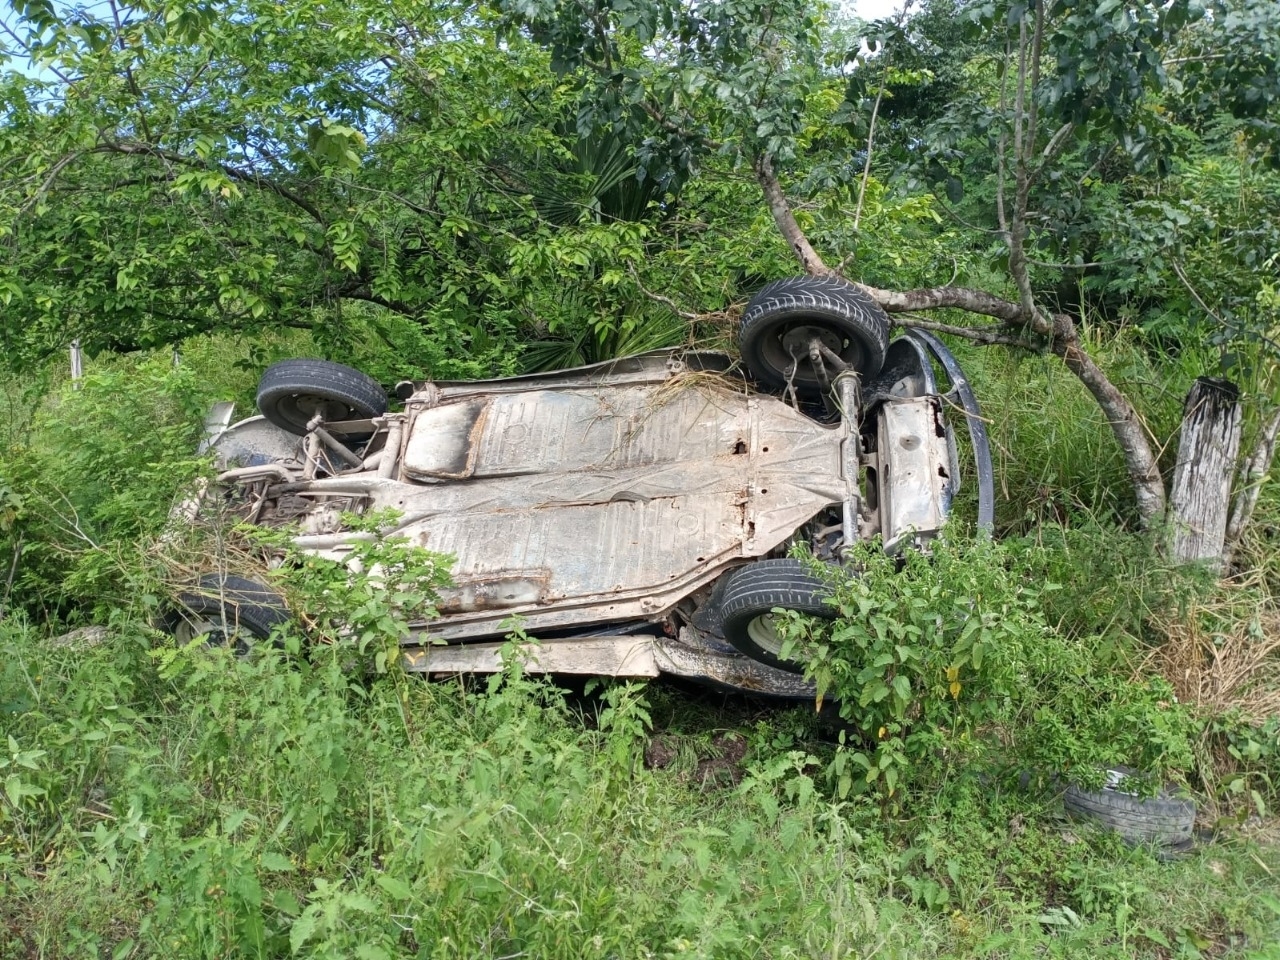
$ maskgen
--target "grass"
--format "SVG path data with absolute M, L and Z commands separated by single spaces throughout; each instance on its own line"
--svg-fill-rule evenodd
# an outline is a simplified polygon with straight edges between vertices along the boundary
M 202 650 L 171 660 L 150 656 L 145 636 L 117 635 L 110 644 L 81 651 L 52 648 L 38 632 L 8 624 L 3 630 L 0 707 L 11 742 L 0 754 L 6 790 L 0 851 L 0 957 L 666 957 L 997 956 L 1001 957 L 1274 956 L 1267 944 L 1280 942 L 1279 848 L 1266 837 L 1237 832 L 1174 864 L 1065 820 L 1055 797 L 1028 795 L 979 770 L 954 770 L 931 798 L 889 821 L 873 805 L 832 802 L 820 773 L 826 750 L 810 711 L 694 697 L 688 689 L 624 686 L 584 699 L 512 672 L 486 687 L 423 683 L 394 673 L 364 682 L 329 661 L 291 663 L 271 653 L 249 662 Z M 700 776 L 707 760 L 724 760 L 727 743 L 740 743 L 728 775 Z M 676 759 L 651 770 L 644 754 L 659 736 Z
M 0 511 L 0 558 L 21 544 L 23 569 L 44 578 L 20 582 L 0 631 L 0 958 L 463 957 L 1280 958 L 1280 831 L 1272 815 L 1280 796 L 1280 743 L 1273 714 L 1277 657 L 1264 649 L 1275 629 L 1274 498 L 1265 496 L 1246 551 L 1253 577 L 1226 589 L 1169 572 L 1143 538 L 1115 526 L 1128 495 L 1113 443 L 1090 400 L 1052 358 L 963 354 L 993 424 L 1002 481 L 1001 527 L 1014 580 L 1062 587 L 1040 593 L 1039 614 L 1059 638 L 1086 650 L 1100 677 L 1162 672 L 1185 703 L 1197 702 L 1193 766 L 1184 771 L 1216 836 L 1183 860 L 1168 862 L 1066 818 L 1056 795 L 1023 790 L 990 750 L 961 765 L 931 756 L 895 808 L 856 793 L 841 801 L 830 777 L 839 734 L 809 706 L 786 708 L 657 683 L 568 692 L 510 669 L 491 683 L 426 683 L 399 673 L 353 672 L 342 642 L 291 658 L 267 649 L 244 661 L 218 651 L 168 646 L 145 625 L 165 594 L 140 518 L 163 517 L 175 466 L 189 455 L 188 424 L 170 417 L 162 435 L 144 430 L 215 376 L 241 399 L 252 395 L 251 365 L 297 347 L 287 336 L 253 347 L 216 340 L 189 345 L 183 361 L 195 376 L 179 383 L 153 365 L 120 362 L 61 402 L 99 435 L 101 464 L 75 459 L 57 419 L 12 424 L 1 467 L 14 470 L 10 515 Z M 71 484 L 92 544 L 33 506 Z M 49 638 L 86 618 L 110 624 L 108 642 L 88 650 L 56 646 Z M 1122 339 L 1108 356 L 1132 383 L 1153 374 L 1154 366 Z M 1154 394 L 1145 413 L 1157 432 L 1177 413 L 1176 386 Z M 28 417 L 40 403 L 9 389 L 9 409 Z M 1053 718 L 1022 717 L 1027 730 L 1048 729 Z M 132 454 L 120 439 L 155 436 Z M 89 498 L 83 475 L 101 482 L 102 496 Z M 1012 731 L 976 729 L 997 743 Z M 370 623 L 392 612 L 372 604 Z

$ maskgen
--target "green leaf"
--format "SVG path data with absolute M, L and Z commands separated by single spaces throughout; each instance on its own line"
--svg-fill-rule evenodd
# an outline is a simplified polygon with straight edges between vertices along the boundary
M 406 900 L 411 898 L 413 894 L 412 888 L 402 880 L 387 874 L 378 874 L 374 882 L 396 900 Z
M 290 949 L 296 955 L 306 943 L 316 933 L 323 908 L 322 904 L 311 904 L 290 926 L 289 931 Z
M 296 869 L 294 865 L 288 858 L 281 854 L 269 851 L 262 854 L 260 858 L 260 863 L 264 870 L 276 872 L 291 872 Z

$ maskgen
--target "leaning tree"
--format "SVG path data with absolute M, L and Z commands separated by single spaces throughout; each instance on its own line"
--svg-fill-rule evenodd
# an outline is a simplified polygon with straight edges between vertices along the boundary
M 987 344 L 1056 354 L 1097 401 L 1120 447 L 1144 527 L 1165 517 L 1166 495 L 1155 447 L 1133 403 L 1092 356 L 1073 311 L 1060 307 L 1040 277 L 1069 246 L 1059 209 L 1068 177 L 1073 191 L 1087 191 L 1101 165 L 1117 158 L 1130 171 L 1156 180 L 1170 172 L 1184 146 L 1169 106 L 1235 118 L 1242 138 L 1256 145 L 1274 137 L 1280 78 L 1280 16 L 1266 0 L 1248 0 L 1080 3 L 1070 0 L 977 0 L 930 11 L 953 29 L 957 49 L 922 51 L 929 39 L 902 18 L 872 25 L 872 44 L 831 57 L 828 8 L 797 0 L 743 0 L 690 4 L 651 0 L 507 0 L 510 24 L 551 49 L 553 62 L 580 82 L 582 126 L 628 132 L 651 175 L 668 175 L 713 159 L 750 172 L 781 236 L 807 275 L 841 275 L 899 322 Z M 906 169 L 937 186 L 943 203 L 968 181 L 985 184 L 989 228 L 1003 248 L 1004 275 L 999 285 L 965 285 L 955 280 L 909 289 L 887 289 L 870 284 L 854 254 L 867 186 L 878 144 L 896 138 Z M 846 84 L 848 96 L 830 112 L 829 127 L 857 131 L 856 162 L 845 165 L 843 186 L 850 196 L 846 230 L 814 230 L 800 214 L 812 184 L 793 181 L 814 138 L 806 120 L 833 80 Z M 960 84 L 914 128 L 887 118 L 894 88 L 936 78 L 929 65 L 956 59 L 965 56 Z M 967 312 L 970 322 L 922 315 L 945 309 Z M 1268 459 L 1275 429 L 1261 431 L 1263 456 Z M 1083 266 L 1078 250 L 1068 252 L 1066 267 Z M 815 235 L 835 243 L 825 258 Z

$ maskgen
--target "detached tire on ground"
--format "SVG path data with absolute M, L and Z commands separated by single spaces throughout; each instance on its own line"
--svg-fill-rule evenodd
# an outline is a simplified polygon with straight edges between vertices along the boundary
M 369 419 L 382 415 L 388 408 L 388 397 L 379 383 L 358 370 L 338 363 L 313 359 L 291 359 L 278 362 L 267 369 L 260 380 L 256 399 L 259 411 L 272 423 L 294 434 L 305 435 L 308 422 L 318 413 L 328 422 Z
M 208 646 L 232 646 L 238 655 L 245 655 L 255 643 L 269 640 L 275 628 L 289 621 L 290 615 L 281 596 L 269 587 L 250 579 L 236 575 L 219 573 L 203 575 L 196 586 L 178 596 L 178 609 L 172 610 L 162 626 L 183 645 L 202 635 L 208 636 Z
M 888 346 L 890 320 L 882 308 L 857 288 L 838 278 L 797 277 L 776 281 L 765 286 L 750 301 L 740 320 L 739 343 L 744 364 L 758 383 L 768 390 L 783 390 L 791 381 L 800 397 L 820 397 L 823 386 L 809 357 L 809 343 L 815 337 L 865 379 L 877 373 L 883 364 Z M 788 375 L 794 358 L 797 366 L 793 378 Z M 828 367 L 828 375 L 834 377 L 836 371 Z
M 800 561 L 792 559 L 768 559 L 754 562 L 729 574 L 724 588 L 720 611 L 724 636 L 734 647 L 747 656 L 773 667 L 794 672 L 801 672 L 802 664 L 781 657 L 781 643 L 774 626 L 773 609 L 791 610 L 832 620 L 837 611 L 825 601 L 829 588 Z
M 1133 771 L 1118 768 L 1108 771 L 1108 783 L 1096 791 L 1069 784 L 1063 795 L 1064 807 L 1073 814 L 1087 818 L 1120 834 L 1123 839 L 1133 844 L 1151 844 L 1166 848 L 1176 848 L 1191 844 L 1196 813 L 1195 801 L 1165 789 L 1154 797 L 1144 798 L 1119 788 L 1123 777 Z

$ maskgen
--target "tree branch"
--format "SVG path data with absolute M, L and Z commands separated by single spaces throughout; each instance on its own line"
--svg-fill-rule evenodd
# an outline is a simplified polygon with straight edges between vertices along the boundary
M 1273 462 L 1280 429 L 1280 407 L 1273 411 L 1261 430 L 1250 455 L 1241 466 L 1236 479 L 1236 495 L 1231 507 L 1223 552 L 1223 569 L 1228 570 L 1234 553 L 1254 513 L 1262 486 L 1270 471 Z
M 889 313 L 899 313 L 942 308 L 954 308 L 999 319 L 1009 326 L 1021 325 L 1025 319 L 1020 305 L 979 289 L 949 286 L 916 289 L 905 291 L 886 290 L 851 281 Z
M 894 317 L 897 325 L 907 328 L 924 330 L 951 335 L 985 345 L 1001 345 L 1034 352 L 1038 352 L 1037 347 L 1032 343 L 1022 338 L 999 332 L 1000 328 L 992 327 L 968 327 L 938 322 L 915 316 L 901 314 Z
M 41 200 L 50 190 L 63 170 L 82 156 L 84 151 L 73 151 L 56 161 L 40 186 L 17 213 L 17 218 L 21 218 Z
M 1026 16 L 1019 23 L 1018 70 L 1014 109 L 1014 149 L 1015 195 L 1008 240 L 1009 254 L 1009 269 L 1018 289 L 1021 306 L 1028 323 L 1034 323 L 1037 316 L 1025 253 L 1025 244 L 1027 232 L 1026 215 L 1030 185 L 1028 166 L 1028 143 L 1026 108 L 1028 61 Z
M 228 164 L 215 162 L 214 165 L 232 179 L 253 185 L 279 196 L 305 212 L 321 225 L 328 227 L 327 222 L 318 209 L 308 201 L 287 188 L 254 172 L 242 170 Z M 105 140 L 93 152 L 117 153 L 128 155 L 148 156 L 196 169 L 209 169 L 210 163 L 145 143 Z
M 696 322 L 708 319 L 708 315 L 703 315 L 682 309 L 674 300 L 666 296 L 648 290 L 642 283 L 634 266 L 628 263 L 628 271 L 639 290 L 648 298 L 665 306 L 682 319 Z
M 1011 242 L 1011 233 L 1006 211 L 1005 189 L 1008 137 L 1007 126 L 1004 122 L 1007 109 L 1007 92 L 1008 70 L 1001 71 L 1000 81 L 999 104 L 1001 120 L 1001 133 L 997 145 L 996 209 L 998 222 L 1007 246 Z M 1009 57 L 1008 42 L 1006 38 L 1005 47 L 1005 60 Z
M 339 289 L 338 297 L 365 302 L 380 306 L 411 319 L 417 319 L 421 312 L 401 301 L 390 300 L 373 293 L 363 286 L 347 289 Z
M 783 192 L 769 157 L 762 153 L 756 160 L 754 165 L 757 178 L 777 227 L 793 252 L 798 258 L 806 274 L 813 276 L 825 276 L 833 273 L 814 249 L 795 219 L 794 214 Z
M 1166 501 L 1163 483 L 1145 425 L 1131 403 L 1082 348 L 1074 321 L 1066 313 L 1054 316 L 1052 350 L 1081 381 L 1103 411 L 1121 449 L 1134 490 L 1140 522 L 1144 528 L 1149 527 L 1163 515 Z
M 885 90 L 888 68 L 886 64 L 885 72 L 874 103 L 869 125 L 865 162 L 856 205 L 853 226 L 854 232 L 858 230 L 867 184 L 869 179 L 876 123 L 879 109 Z
M 658 107 L 646 100 L 641 102 L 640 106 L 649 117 L 666 131 L 699 143 L 703 148 L 713 152 L 719 150 L 724 146 L 721 142 L 713 140 L 701 134 L 688 130 L 666 117 Z

